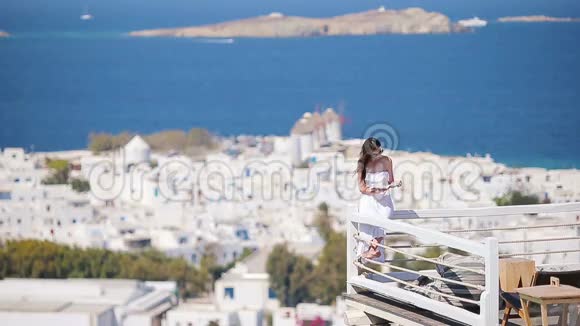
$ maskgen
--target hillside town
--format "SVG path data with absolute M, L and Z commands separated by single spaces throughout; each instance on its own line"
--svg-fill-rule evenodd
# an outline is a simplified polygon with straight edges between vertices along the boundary
M 356 210 L 359 193 L 354 172 L 362 139 L 343 139 L 339 114 L 330 108 L 322 112 L 307 112 L 294 123 L 288 136 L 241 136 L 217 138 L 218 147 L 203 154 L 194 156 L 176 151 L 154 151 L 141 135 L 136 135 L 122 147 L 110 151 L 95 153 L 89 150 L 50 152 L 29 152 L 22 148 L 3 148 L 0 154 L 0 241 L 30 239 L 45 240 L 80 248 L 98 248 L 121 252 L 137 252 L 151 247 L 171 257 L 182 258 L 193 266 L 199 266 L 203 257 L 210 251 L 219 265 L 234 265 L 214 283 L 212 295 L 178 301 L 173 282 L 90 280 L 81 279 L 71 282 L 52 280 L 42 285 L 43 290 L 37 293 L 32 290 L 39 280 L 7 279 L 0 281 L 0 321 L 10 311 L 18 311 L 18 300 L 26 300 L 26 311 L 50 314 L 51 323 L 74 322 L 69 313 L 105 321 L 114 321 L 116 325 L 204 325 L 214 321 L 221 325 L 263 325 L 268 314 L 274 326 L 295 325 L 297 320 L 321 320 L 327 325 L 342 325 L 344 308 L 339 297 L 333 307 L 304 302 L 294 307 L 281 306 L 270 286 L 266 260 L 274 245 L 285 243 L 294 251 L 316 262 L 326 242 L 313 224 L 321 203 L 327 205 L 333 229 L 342 232 L 349 215 Z M 395 149 L 383 153 L 393 158 L 395 177 L 405 186 L 392 192 L 398 210 L 413 209 L 485 207 L 498 205 L 500 199 L 514 192 L 537 198 L 540 203 L 580 202 L 580 170 L 549 170 L 541 168 L 513 168 L 494 161 L 490 155 L 443 156 L 425 152 L 406 152 Z M 411 221 L 443 230 L 473 229 L 497 226 L 503 217 L 483 220 L 450 218 L 445 220 Z M 548 217 L 518 216 L 509 221 L 514 226 L 524 220 L 532 226 L 535 219 L 545 224 L 558 218 L 579 220 L 577 216 Z M 580 261 L 578 252 L 536 257 L 545 264 L 567 260 Z M 580 236 L 577 229 L 553 230 L 554 236 Z M 16 289 L 30 286 L 31 292 L 14 302 Z M 66 182 L 46 182 L 57 177 L 59 172 L 66 171 Z M 52 295 L 62 297 L 62 302 L 49 305 L 45 302 Z M 511 238 L 514 234 L 494 231 L 499 240 Z M 534 251 L 541 251 L 550 243 L 536 242 Z M 504 247 L 506 252 L 518 252 L 518 245 Z M 524 236 L 534 238 L 534 230 L 528 230 Z M 569 248 L 577 249 L 577 242 L 571 241 Z M 55 162 L 64 162 L 60 169 Z

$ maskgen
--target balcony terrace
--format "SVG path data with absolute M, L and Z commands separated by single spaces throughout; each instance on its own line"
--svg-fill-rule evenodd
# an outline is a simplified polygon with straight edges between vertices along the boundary
M 498 325 L 500 321 L 500 258 L 520 257 L 535 261 L 536 267 L 546 270 L 580 270 L 580 203 L 553 204 L 459 209 L 413 210 L 397 211 L 391 219 L 353 214 L 347 225 L 347 292 L 344 297 L 349 309 L 345 318 L 347 324 L 353 325 L 390 323 L 400 325 Z M 358 228 L 360 222 L 380 227 L 386 231 L 386 240 L 381 246 L 385 251 L 387 260 L 383 263 L 375 263 L 356 256 L 355 249 L 358 241 L 364 241 L 359 237 Z M 483 285 L 443 277 L 433 270 L 415 271 L 395 263 L 401 261 L 420 261 L 481 275 L 486 280 Z M 468 256 L 479 257 L 484 267 L 480 269 L 446 263 L 436 258 L 424 258 L 418 250 L 435 247 L 447 250 L 454 249 Z M 439 282 L 480 291 L 479 300 L 453 294 L 437 292 L 431 288 L 423 288 L 415 282 L 420 276 Z M 574 326 L 578 321 L 578 309 L 573 306 L 570 320 Z

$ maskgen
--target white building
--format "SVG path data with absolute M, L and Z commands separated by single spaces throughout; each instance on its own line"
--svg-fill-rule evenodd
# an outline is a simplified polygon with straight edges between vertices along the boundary
M 13 326 L 35 326 L 40 325 L 73 326 L 156 326 L 162 325 L 167 311 L 177 303 L 175 282 L 143 282 L 131 280 L 77 279 L 5 279 L 0 282 L 0 325 Z
M 281 307 L 274 312 L 272 316 L 272 326 L 296 326 L 297 322 L 296 309 L 289 307 Z
M 92 222 L 93 218 L 93 212 L 88 199 L 84 196 L 73 191 L 67 185 L 40 185 L 36 187 L 20 186 L 9 187 L 3 192 L 7 195 L 0 199 L 0 237 L 10 239 L 33 238 L 51 240 L 64 243 L 74 243 L 72 233 L 74 229 L 79 225 Z
M 214 285 L 214 293 L 212 297 L 189 300 L 168 312 L 167 317 L 167 326 L 207 325 L 211 322 L 216 322 L 221 325 L 242 326 L 261 326 L 265 321 L 265 314 L 272 314 L 274 325 L 295 325 L 297 320 L 296 308 L 281 308 L 275 293 L 270 287 L 268 274 L 266 270 L 266 263 L 272 247 L 263 247 L 236 264 L 234 268 L 225 273 Z M 331 321 L 335 316 L 333 308 L 327 306 L 309 305 L 299 306 L 299 316 L 305 320 L 312 320 L 319 316 L 324 320 Z M 322 247 L 318 246 L 303 246 L 291 245 L 291 249 L 312 259 L 317 256 Z
M 272 247 L 267 247 L 258 250 L 242 261 L 237 263 L 234 268 L 223 275 L 214 285 L 214 295 L 210 298 L 189 300 L 169 312 L 167 316 L 167 326 L 203 325 L 207 325 L 212 321 L 217 322 L 221 325 L 259 326 L 263 325 L 265 314 L 270 313 L 276 315 L 279 305 L 275 292 L 269 287 L 269 276 L 266 271 L 266 262 Z M 306 252 L 312 257 L 311 247 L 300 251 Z
M 195 325 L 206 326 L 213 322 L 219 325 L 225 325 L 232 326 L 239 325 L 236 314 L 235 312 L 224 312 L 219 310 L 211 300 L 205 300 L 193 299 L 179 304 L 178 306 L 167 312 L 166 326 L 184 326 Z
M 339 142 L 342 138 L 340 117 L 336 114 L 332 108 L 328 108 L 321 116 L 318 112 L 311 113 L 307 111 L 294 125 L 290 133 L 290 140 L 289 151 L 292 162 L 294 166 L 298 166 L 308 159 L 314 151 L 322 147 L 330 144 Z
M 263 249 L 276 243 L 287 242 L 312 259 L 324 244 L 312 225 L 319 203 L 328 203 L 336 230 L 343 227 L 351 206 L 356 206 L 359 194 L 354 171 L 362 140 L 340 140 L 340 118 L 330 109 L 322 114 L 308 112 L 295 124 L 290 137 L 240 137 L 231 143 L 237 153 L 210 153 L 196 160 L 182 155 L 151 153 L 148 145 L 139 137 L 134 138 L 123 150 L 95 155 L 89 152 L 28 154 L 21 149 L 7 148 L 0 154 L 0 239 L 45 239 L 82 247 L 98 247 L 122 251 L 138 250 L 144 247 L 154 247 L 173 257 L 182 257 L 196 266 L 211 249 L 218 264 L 227 264 L 237 259 L 245 248 L 262 248 L 224 275 L 216 284 L 215 296 L 208 302 L 189 302 L 172 312 L 173 326 L 204 323 L 217 320 L 222 324 L 257 325 L 263 321 L 265 312 L 278 310 L 278 303 L 269 287 L 264 265 L 268 251 Z M 580 201 L 580 174 L 579 170 L 511 169 L 486 157 L 449 157 L 428 153 L 412 153 L 396 151 L 389 154 L 394 160 L 395 178 L 404 180 L 404 189 L 392 190 L 397 209 L 414 208 L 451 208 L 492 206 L 494 198 L 514 189 L 522 189 L 555 202 Z M 90 195 L 76 193 L 67 185 L 42 185 L 39 181 L 50 172 L 41 163 L 47 158 L 70 158 L 80 163 L 80 175 L 113 187 L 93 188 Z M 433 227 L 441 229 L 493 227 L 499 221 L 490 219 L 437 220 Z M 94 320 L 107 320 L 111 304 L 108 300 L 105 306 L 76 306 L 68 310 Z M 60 319 L 68 309 L 40 302 L 29 310 L 50 314 Z M 130 321 L 149 320 L 149 310 L 143 309 L 122 320 L 124 325 Z M 553 256 L 555 260 L 578 259 L 576 254 Z M 278 314 L 281 323 L 299 315 L 295 309 L 294 315 Z M 8 313 L 21 305 L 9 302 L 2 305 Z M 549 241 L 532 247 L 537 251 L 549 249 Z M 260 150 L 260 143 L 274 144 L 267 150 Z M 578 236 L 577 230 L 567 230 L 565 236 Z M 298 169 L 306 160 L 313 169 Z M 521 238 L 540 236 L 531 231 Z M 498 238 L 510 239 L 509 232 L 504 232 Z M 564 248 L 574 250 L 577 240 Z M 158 162 L 157 168 L 148 164 L 153 160 Z M 112 308 L 116 319 L 120 309 Z M 521 219 L 513 219 L 514 225 L 521 223 Z
M 261 312 L 266 310 L 272 311 L 278 308 L 279 304 L 275 292 L 269 287 L 269 276 L 266 270 L 266 261 L 272 248 L 261 248 L 242 261 L 237 263 L 235 267 L 223 275 L 220 279 L 215 282 L 215 296 L 216 304 L 222 311 L 236 311 L 241 309 Z
M 151 150 L 149 145 L 138 135 L 132 138 L 123 148 L 123 152 L 125 160 L 125 166 L 127 167 L 132 165 L 136 165 L 142 163 L 149 163 L 151 154 Z

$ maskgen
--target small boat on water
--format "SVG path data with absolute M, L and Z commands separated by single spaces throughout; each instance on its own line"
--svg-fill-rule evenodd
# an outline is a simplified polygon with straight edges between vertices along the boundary
M 468 27 L 484 27 L 487 25 L 487 21 L 479 18 L 480 17 L 472 17 L 474 18 L 459 20 L 458 22 L 461 26 Z
M 94 17 L 89 13 L 88 8 L 89 7 L 85 7 L 85 11 L 84 12 L 80 17 L 81 20 L 92 20 Z
M 230 44 L 234 43 L 234 39 L 232 38 L 219 38 L 215 39 L 205 39 L 201 41 L 205 43 L 226 44 Z

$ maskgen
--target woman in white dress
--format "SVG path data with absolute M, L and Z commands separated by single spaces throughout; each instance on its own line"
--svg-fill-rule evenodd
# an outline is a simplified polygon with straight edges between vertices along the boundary
M 392 161 L 389 157 L 382 155 L 382 149 L 379 140 L 375 138 L 367 138 L 363 144 L 358 162 L 357 173 L 359 188 L 362 195 L 359 202 L 359 214 L 362 216 L 368 216 L 386 218 L 390 217 L 394 209 L 394 205 L 389 190 L 394 187 L 400 186 L 401 182 L 394 184 Z M 364 258 L 380 262 L 384 262 L 385 256 L 384 249 L 378 246 L 384 240 L 384 230 L 378 227 L 361 223 L 359 226 L 359 236 L 363 241 L 359 241 L 357 248 L 357 255 Z

